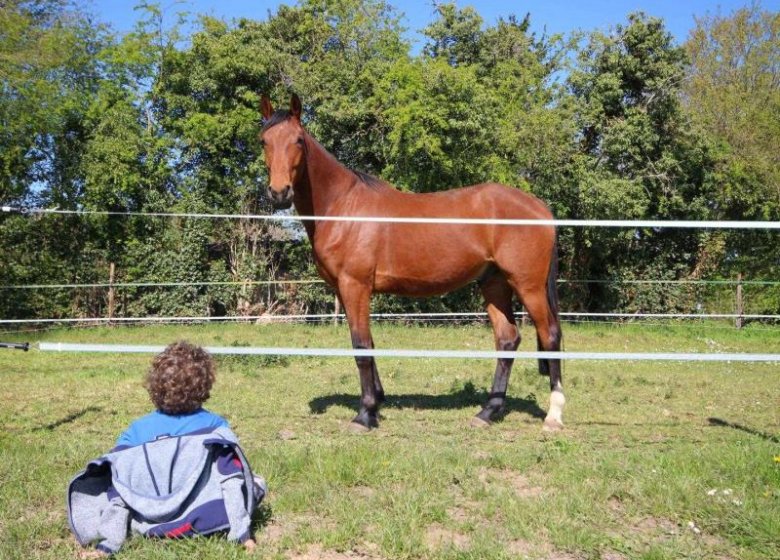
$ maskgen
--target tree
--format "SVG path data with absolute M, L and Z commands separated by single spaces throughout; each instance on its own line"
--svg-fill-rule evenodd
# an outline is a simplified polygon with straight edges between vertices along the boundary
M 709 187 L 705 174 L 710 157 L 700 137 L 694 132 L 680 104 L 680 94 L 686 66 L 685 51 L 676 45 L 661 20 L 639 13 L 629 15 L 627 25 L 619 25 L 609 34 L 593 33 L 578 56 L 578 63 L 569 76 L 568 82 L 577 103 L 580 154 L 572 161 L 572 180 L 578 187 L 571 205 L 572 218 L 593 218 L 703 219 L 709 216 Z M 672 279 L 690 276 L 695 271 L 702 235 L 672 229 L 623 231 L 578 229 L 572 235 L 569 268 L 589 278 L 629 279 L 647 277 Z M 615 286 L 611 294 L 603 292 L 602 284 L 592 284 L 577 296 L 583 301 L 601 306 L 628 305 L 630 309 L 643 310 L 648 304 L 670 308 L 687 305 L 679 295 L 665 290 L 642 302 L 626 300 L 621 286 Z
M 85 134 L 82 117 L 93 95 L 98 72 L 95 54 L 107 41 L 104 27 L 92 25 L 88 18 L 67 0 L 9 0 L 0 7 L 0 89 L 0 123 L 0 201 L 21 202 L 31 195 L 33 185 L 46 185 L 49 198 L 65 205 L 76 196 L 74 181 Z
M 552 179 L 571 142 L 571 127 L 564 124 L 570 119 L 554 77 L 561 67 L 561 60 L 566 48 L 560 37 L 538 38 L 529 31 L 529 17 L 519 20 L 512 15 L 487 28 L 472 8 L 460 10 L 453 4 L 437 4 L 439 16 L 424 32 L 430 37 L 421 57 L 400 61 L 381 79 L 378 97 L 387 131 L 385 175 L 403 187 L 417 191 L 438 190 L 492 180 L 543 193 L 546 181 Z
M 720 193 L 727 208 L 724 212 L 736 212 L 735 216 L 753 215 L 767 217 L 780 203 L 780 154 L 777 149 L 780 136 L 780 13 L 761 10 L 758 4 L 735 11 L 731 16 L 709 15 L 696 19 L 696 26 L 685 45 L 691 61 L 689 76 L 684 89 L 686 106 L 699 123 L 723 145 L 724 155 L 733 166 L 739 162 L 757 176 L 761 190 L 757 192 Z
M 69 209 L 80 207 L 84 184 L 81 170 L 89 129 L 86 118 L 100 79 L 100 62 L 96 55 L 111 41 L 104 26 L 95 24 L 78 6 L 67 0 L 9 0 L 0 6 L 0 156 L 0 201 L 4 204 L 56 205 Z M 77 278 L 95 256 L 89 241 L 95 233 L 90 224 L 80 218 L 63 216 L 33 221 L 29 218 L 3 215 L 0 219 L 0 244 L 4 249 L 5 266 L 0 267 L 0 284 L 64 282 Z M 42 310 L 47 314 L 67 313 L 78 299 L 85 303 L 84 308 L 94 308 L 95 299 L 90 293 L 73 294 L 23 291 L 13 292 L 0 304 L 4 315 L 17 316 Z
M 712 209 L 714 218 L 735 220 L 780 220 L 780 99 L 780 13 L 762 10 L 758 2 L 727 15 L 709 15 L 696 19 L 696 26 L 685 45 L 691 64 L 683 98 L 687 109 L 709 138 L 716 159 L 710 178 L 713 185 Z M 734 278 L 740 272 L 752 278 L 776 278 L 780 270 L 780 251 L 776 233 L 759 231 L 723 232 L 709 252 L 721 275 Z M 753 309 L 757 312 L 776 312 L 780 307 L 780 294 L 767 290 L 760 294 L 754 292 Z
M 454 3 L 442 3 L 434 2 L 436 10 L 439 17 L 424 30 L 425 35 L 431 39 L 423 49 L 423 55 L 443 60 L 451 66 L 469 65 L 478 63 L 480 58 L 483 20 L 471 5 L 459 10 Z

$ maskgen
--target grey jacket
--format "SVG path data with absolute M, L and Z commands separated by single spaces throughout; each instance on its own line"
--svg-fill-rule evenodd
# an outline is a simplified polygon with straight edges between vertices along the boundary
M 134 447 L 117 448 L 88 464 L 85 470 L 76 475 L 69 485 L 67 493 L 68 518 L 71 529 L 82 547 L 99 539 L 98 549 L 111 554 L 119 550 L 130 531 L 152 537 L 181 537 L 227 530 L 228 539 L 243 542 L 250 537 L 251 514 L 265 495 L 265 485 L 256 484 L 250 466 L 238 444 L 235 434 L 227 427 L 172 437 L 166 437 Z

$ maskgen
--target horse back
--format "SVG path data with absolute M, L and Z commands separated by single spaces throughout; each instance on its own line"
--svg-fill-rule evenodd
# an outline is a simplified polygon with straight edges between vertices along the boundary
M 522 190 L 497 183 L 482 183 L 475 185 L 430 193 L 407 193 L 390 188 L 382 200 L 378 200 L 378 211 L 401 216 L 415 216 L 437 218 L 489 219 L 551 219 L 552 215 L 547 206 L 535 196 Z
M 554 229 L 548 226 L 525 226 L 472 224 L 332 222 L 327 228 L 331 235 L 314 250 L 326 261 L 325 266 L 335 278 L 345 274 L 358 278 L 370 278 L 375 291 L 415 296 L 426 296 L 446 293 L 480 277 L 493 265 L 504 271 L 519 262 L 529 271 L 536 269 L 545 276 L 555 236 Z M 544 203 L 534 196 L 517 189 L 494 183 L 486 183 L 477 185 L 433 193 L 405 193 L 391 188 L 373 188 L 359 198 L 359 205 L 341 209 L 343 215 L 382 217 L 447 218 L 472 219 L 551 219 L 551 213 Z M 536 255 L 544 255 L 536 266 Z

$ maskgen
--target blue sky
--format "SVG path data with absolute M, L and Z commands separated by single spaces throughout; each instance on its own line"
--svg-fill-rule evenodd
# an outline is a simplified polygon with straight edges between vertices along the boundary
M 639 10 L 664 19 L 668 28 L 678 41 L 683 42 L 694 25 L 694 16 L 719 13 L 725 15 L 747 4 L 750 0 L 565 0 L 528 0 L 524 1 L 494 0 L 471 1 L 457 0 L 458 7 L 473 6 L 488 24 L 494 23 L 500 16 L 505 16 L 513 13 L 521 17 L 530 11 L 532 28 L 538 32 L 545 30 L 549 33 L 568 33 L 578 29 L 583 30 L 606 29 L 610 26 L 624 21 L 628 13 Z M 296 1 L 260 0 L 183 0 L 169 10 L 173 22 L 173 13 L 178 10 L 209 14 L 227 20 L 244 17 L 263 20 L 281 4 L 295 5 Z M 100 20 L 110 23 L 120 33 L 131 29 L 138 15 L 133 9 L 135 0 L 91 0 L 94 11 Z M 391 0 L 388 2 L 404 15 L 403 23 L 409 30 L 410 39 L 415 40 L 419 49 L 421 38 L 417 32 L 426 26 L 435 15 L 431 0 Z M 780 10 L 780 0 L 763 0 L 762 5 L 765 9 Z M 176 0 L 164 0 L 160 2 L 164 7 L 173 5 Z

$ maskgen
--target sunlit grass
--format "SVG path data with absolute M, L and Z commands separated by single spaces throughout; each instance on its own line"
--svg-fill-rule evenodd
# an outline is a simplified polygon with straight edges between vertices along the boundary
M 230 419 L 256 471 L 269 479 L 270 495 L 255 524 L 261 557 L 392 558 L 709 558 L 760 559 L 777 557 L 777 536 L 780 532 L 780 465 L 772 459 L 780 453 L 780 381 L 777 364 L 571 361 L 565 364 L 566 430 L 560 435 L 544 436 L 539 416 L 547 406 L 548 386 L 531 361 L 518 361 L 511 378 L 508 416 L 487 430 L 470 430 L 469 421 L 484 400 L 492 378 L 491 362 L 460 359 L 379 359 L 378 366 L 388 397 L 380 430 L 356 437 L 345 428 L 357 409 L 358 383 L 353 359 L 218 357 L 218 380 L 208 407 Z M 65 521 L 64 494 L 67 482 L 88 460 L 107 450 L 128 423 L 151 407 L 140 382 L 151 357 L 144 355 L 61 354 L 9 351 L 0 352 L 0 420 L 0 558 L 67 558 L 77 553 Z M 565 349 L 586 351 L 780 352 L 780 329 L 754 327 L 736 331 L 724 323 L 715 326 L 674 324 L 654 326 L 565 325 Z M 162 344 L 181 338 L 205 345 L 349 347 L 346 326 L 282 324 L 127 327 L 45 332 L 28 340 Z M 485 325 L 424 327 L 378 323 L 373 330 L 378 348 L 491 349 L 493 336 Z M 220 537 L 177 542 L 131 540 L 121 558 L 241 558 L 245 552 Z M 533 349 L 534 333 L 526 328 L 521 349 Z

